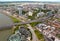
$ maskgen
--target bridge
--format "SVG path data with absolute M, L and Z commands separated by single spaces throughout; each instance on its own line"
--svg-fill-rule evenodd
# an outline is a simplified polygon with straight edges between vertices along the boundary
M 17 23 L 13 23 L 2 27 L 0 27 L 0 31 L 2 29 L 12 28 L 12 26 L 14 26 L 24 24 L 29 24 L 35 22 L 46 22 L 44 21 L 52 16 L 54 15 L 52 14 L 50 15 L 49 15 L 45 17 L 33 20 L 24 22 Z
M 43 22 L 49 18 L 53 16 L 53 15 L 54 14 L 50 15 L 49 16 L 37 19 L 25 22 L 15 23 L 12 25 L 16 25 L 25 24 L 29 24 L 35 22 Z

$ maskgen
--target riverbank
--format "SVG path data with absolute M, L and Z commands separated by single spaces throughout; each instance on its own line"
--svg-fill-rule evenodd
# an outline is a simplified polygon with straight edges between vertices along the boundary
M 11 18 L 11 20 L 15 23 L 17 23 L 21 21 L 16 18 L 12 16 L 14 16 L 15 15 L 11 15 L 11 13 L 7 11 L 3 10 L 5 11 L 0 11 L 0 13 L 2 13 Z
M 0 21 L 3 22 L 3 24 L 1 23 L 3 25 L 4 24 L 3 30 L 0 30 L 0 41 L 7 41 L 8 37 L 12 34 L 12 28 L 13 28 L 13 26 L 12 27 L 9 27 L 11 25 L 9 24 L 9 26 L 8 26 L 8 24 L 7 25 L 5 23 L 8 22 L 8 20 L 4 18 L 4 20 Z M 3 15 L 4 14 L 5 16 L 10 17 L 12 21 L 12 24 L 13 22 L 18 22 L 18 20 L 15 18 L 11 16 L 8 16 L 8 14 L 6 12 L 3 11 L 0 11 L 1 14 Z M 4 16 L 2 17 L 0 16 L 1 17 L 1 20 Z M 5 22 L 5 20 L 7 21 Z M 7 26 L 6 28 L 5 26 Z M 9 18 L 8 18 L 9 19 Z M 10 20 L 9 21 L 10 21 Z M 2 27 L 1 27 L 2 28 Z

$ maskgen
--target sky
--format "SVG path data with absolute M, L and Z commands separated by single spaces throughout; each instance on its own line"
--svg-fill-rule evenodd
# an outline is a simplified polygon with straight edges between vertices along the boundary
M 60 2 L 60 0 L 0 0 L 1 1 L 44 1 L 55 2 Z

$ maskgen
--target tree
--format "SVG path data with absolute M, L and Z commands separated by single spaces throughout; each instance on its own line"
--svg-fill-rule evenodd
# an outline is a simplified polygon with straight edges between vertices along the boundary
M 19 11 L 17 9 L 16 13 L 19 14 Z
M 26 11 L 22 10 L 22 13 L 23 15 L 29 11 Z

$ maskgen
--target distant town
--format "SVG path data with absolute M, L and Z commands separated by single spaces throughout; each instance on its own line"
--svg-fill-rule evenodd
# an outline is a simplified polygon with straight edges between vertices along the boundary
M 0 2 L 0 41 L 60 41 L 60 3 L 56 2 L 32 2 L 34 1 L 30 2 L 26 1 L 28 2 Z

